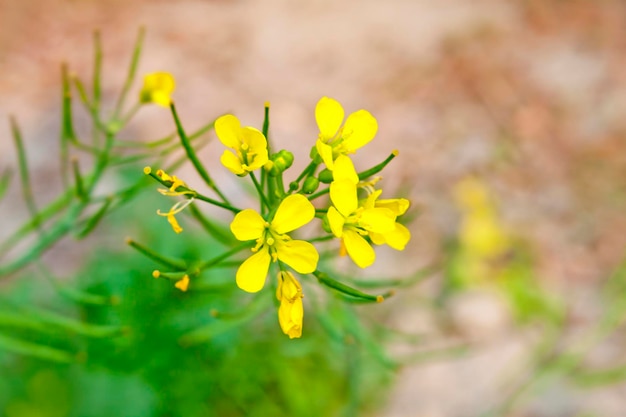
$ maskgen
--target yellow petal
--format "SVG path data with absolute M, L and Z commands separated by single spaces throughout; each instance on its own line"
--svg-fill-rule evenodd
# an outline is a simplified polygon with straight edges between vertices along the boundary
M 265 229 L 266 222 L 254 209 L 246 209 L 237 213 L 230 226 L 232 232 L 238 240 L 242 241 L 255 240 L 261 237 Z
M 346 121 L 343 131 L 342 137 L 344 138 L 342 145 L 347 151 L 351 153 L 363 146 L 373 139 L 377 132 L 378 127 L 376 119 L 366 110 L 360 110 L 351 114 L 350 114 Z
M 171 102 L 170 94 L 167 92 L 160 91 L 156 91 L 152 93 L 151 97 L 151 101 L 154 103 L 163 107 L 169 107 Z
M 348 254 L 355 263 L 361 268 L 365 268 L 371 265 L 375 260 L 375 252 L 368 242 L 360 235 L 356 232 L 352 230 L 345 230 L 343 236 L 343 241 Z
M 358 175 L 354 167 L 353 163 L 349 157 L 344 155 L 339 155 L 334 162 L 333 177 L 334 180 L 347 180 L 355 184 L 359 183 Z
M 330 227 L 332 232 L 335 237 L 340 238 L 342 237 L 344 222 L 345 224 L 345 219 L 343 215 L 341 215 L 332 205 L 328 210 L 327 215 L 328 223 Z
M 301 194 L 292 194 L 284 199 L 280 204 L 271 223 L 272 230 L 279 234 L 283 234 L 299 228 L 311 221 L 315 215 L 315 208 L 309 200 Z
M 333 155 L 333 151 L 331 146 L 323 142 L 322 140 L 318 139 L 316 143 L 316 148 L 318 153 L 322 159 L 327 168 L 332 171 L 334 168 Z
M 357 191 L 355 184 L 348 180 L 341 180 L 337 181 L 333 181 L 330 186 L 330 197 L 333 204 L 342 215 L 346 217 L 355 212 L 358 206 Z
M 225 146 L 234 149 L 239 149 L 241 143 L 240 139 L 241 129 L 241 125 L 238 119 L 232 115 L 224 115 L 217 119 L 215 123 L 215 131 L 218 138 Z
M 391 210 L 396 216 L 400 216 L 404 214 L 408 209 L 410 205 L 410 201 L 404 198 L 397 199 L 390 199 L 378 200 L 374 203 L 376 207 L 387 208 Z
M 258 252 L 254 254 L 241 264 L 236 274 L 236 282 L 239 288 L 247 292 L 254 293 L 259 291 L 263 288 L 271 260 L 271 258 L 266 247 L 262 247 Z
M 359 219 L 358 224 L 366 230 L 378 233 L 387 233 L 392 231 L 395 227 L 395 223 L 396 217 L 391 210 L 384 208 L 374 208 L 363 210 Z
M 387 244 L 392 248 L 396 250 L 404 250 L 411 237 L 410 231 L 403 225 L 397 222 L 395 229 L 391 232 L 384 234 L 384 238 Z
M 324 142 L 334 137 L 338 131 L 344 118 L 344 111 L 340 103 L 333 99 L 326 97 L 322 97 L 318 102 L 315 111 L 315 115 L 318 127 L 320 131 L 320 137 Z
M 277 251 L 278 259 L 292 268 L 299 273 L 304 274 L 311 273 L 316 270 L 319 258 L 319 254 L 313 245 L 309 242 L 298 240 L 291 240 L 277 244 Z
M 225 150 L 220 159 L 220 162 L 228 169 L 235 174 L 240 176 L 245 175 L 247 171 L 243 169 L 242 163 L 238 157 L 233 153 L 231 151 Z
M 385 235 L 379 233 L 373 232 L 369 231 L 371 232 L 368 232 L 368 236 L 370 237 L 371 242 L 377 245 L 382 245 L 386 243 L 385 236 Z
M 268 160 L 267 141 L 261 131 L 251 127 L 244 127 L 242 130 L 242 141 L 247 147 L 247 155 L 248 159 L 247 164 L 249 168 L 249 171 L 260 168 L 266 164 Z
M 152 102 L 165 107 L 169 107 L 170 103 L 170 96 L 175 88 L 175 81 L 173 76 L 166 72 L 154 72 L 156 73 L 151 73 L 144 76 L 144 83 L 141 91 L 140 92 L 140 102 L 145 103 Z
M 283 301 L 281 303 L 278 311 L 279 323 L 282 331 L 292 339 L 301 337 L 302 332 L 303 310 L 302 298 L 296 298 L 293 302 Z

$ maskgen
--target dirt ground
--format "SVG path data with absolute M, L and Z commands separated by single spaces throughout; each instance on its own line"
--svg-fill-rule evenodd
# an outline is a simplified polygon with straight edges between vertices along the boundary
M 423 213 L 411 226 L 413 238 L 405 254 L 386 252 L 376 271 L 387 271 L 389 265 L 405 264 L 398 276 L 437 257 L 444 241 L 455 234 L 459 216 L 450 191 L 460 179 L 472 174 L 482 177 L 495 193 L 504 220 L 515 233 L 534 245 L 538 273 L 546 287 L 565 295 L 582 327 L 593 322 L 598 306 L 593 294 L 623 257 L 626 240 L 626 116 L 626 3 L 621 1 L 475 0 L 396 0 L 387 2 L 370 0 L 244 1 L 0 0 L 0 121 L 11 113 L 18 116 L 27 138 L 58 135 L 59 64 L 66 60 L 72 71 L 88 79 L 91 70 L 92 30 L 100 28 L 105 56 L 105 97 L 113 97 L 121 86 L 139 25 L 145 25 L 147 33 L 140 73 L 162 70 L 175 74 L 178 84 L 174 97 L 187 126 L 197 126 L 226 111 L 235 111 L 245 124 L 261 124 L 263 102 L 272 104 L 272 136 L 277 143 L 310 142 L 317 134 L 313 110 L 318 99 L 325 95 L 338 99 L 349 112 L 365 107 L 379 120 L 379 136 L 357 155 L 362 166 L 375 163 L 395 148 L 401 153 L 384 174 L 387 188 L 404 186 Z M 460 301 L 464 327 L 481 342 L 476 352 L 461 359 L 407 367 L 401 371 L 391 397 L 380 414 L 391 417 L 475 416 L 498 400 L 504 381 L 527 354 L 528 335 L 516 332 L 502 307 L 487 294 L 477 292 Z M 558 383 L 529 401 L 515 416 L 588 416 L 621 417 L 626 415 L 625 384 L 583 393 Z M 133 132 L 147 138 L 158 137 L 173 126 L 156 108 L 140 113 Z M 0 122 L 0 166 L 14 160 L 7 125 Z M 37 178 L 52 172 L 45 146 L 31 155 Z M 416 310 L 414 320 L 403 320 L 403 331 L 418 331 L 429 326 Z M 410 296 L 402 298 L 402 317 L 413 316 Z M 301 161 L 308 152 L 308 144 L 295 154 Z M 407 253 L 416 261 L 406 266 Z

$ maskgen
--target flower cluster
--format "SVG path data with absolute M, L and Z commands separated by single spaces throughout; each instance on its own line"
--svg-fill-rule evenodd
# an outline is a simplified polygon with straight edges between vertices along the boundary
M 167 212 L 158 214 L 165 216 L 176 233 L 183 231 L 174 217 L 192 202 L 204 201 L 229 210 L 235 215 L 229 227 L 232 235 L 243 244 L 212 261 L 202 263 L 207 268 L 224 259 L 247 250 L 249 255 L 240 263 L 235 275 L 236 286 L 249 293 L 258 293 L 266 284 L 268 274 L 278 278 L 272 284 L 279 302 L 278 317 L 281 330 L 291 338 L 301 337 L 303 325 L 303 288 L 294 273 L 304 276 L 315 276 L 319 282 L 353 297 L 366 297 L 371 301 L 382 301 L 382 296 L 370 296 L 335 280 L 319 270 L 320 256 L 314 242 L 338 239 L 337 254 L 349 256 L 358 267 L 365 268 L 373 264 L 376 257 L 373 245 L 386 245 L 397 250 L 403 250 L 410 239 L 410 231 L 397 220 L 409 209 L 409 201 L 403 198 L 381 199 L 382 190 L 375 187 L 381 178 L 376 176 L 398 153 L 395 149 L 382 163 L 358 173 L 350 156 L 375 137 L 378 127 L 376 119 L 366 110 L 359 110 L 349 115 L 344 122 L 344 110 L 340 103 L 328 97 L 320 99 L 314 112 L 319 131 L 318 139 L 311 144 L 311 163 L 285 187 L 285 174 L 294 162 L 293 153 L 283 149 L 274 151 L 268 138 L 269 104 L 265 105 L 265 120 L 262 130 L 242 125 L 236 116 L 230 114 L 219 117 L 214 124 L 216 136 L 226 148 L 220 158 L 222 165 L 236 176 L 250 179 L 259 197 L 259 209 L 235 207 L 210 178 L 209 174 L 197 157 L 183 128 L 169 95 L 175 83 L 162 73 L 147 75 L 141 99 L 161 105 L 169 103 L 183 145 L 190 160 L 217 197 L 206 196 L 176 177 L 159 170 L 154 175 L 149 167 L 145 171 L 168 188 L 160 190 L 161 194 L 183 198 Z M 192 271 L 183 269 L 158 275 L 176 279 L 176 286 L 182 290 L 193 289 L 193 280 L 201 271 L 202 267 Z M 317 219 L 321 234 L 309 240 L 295 238 L 299 229 Z

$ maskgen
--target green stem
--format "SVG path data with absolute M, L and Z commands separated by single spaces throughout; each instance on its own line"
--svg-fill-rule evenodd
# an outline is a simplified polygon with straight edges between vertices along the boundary
M 123 108 L 126 97 L 131 87 L 135 77 L 137 67 L 141 52 L 145 31 L 145 27 L 140 27 L 134 49 L 133 54 L 126 79 L 123 87 L 115 107 L 113 118 L 114 120 L 119 118 L 119 114 L 120 114 Z
M 249 242 L 245 242 L 224 253 L 223 254 L 204 262 L 197 266 L 200 271 L 210 268 L 218 264 L 222 261 L 238 253 L 247 248 L 251 248 L 252 244 Z
M 326 188 L 321 190 L 316 193 L 309 196 L 308 197 L 309 200 L 311 201 L 316 199 L 324 195 L 329 193 L 330 189 L 329 187 Z
M 222 193 L 210 177 L 208 173 L 198 158 L 192 147 L 188 137 L 185 132 L 177 113 L 176 108 L 173 102 L 170 103 L 170 108 L 175 121 L 179 137 L 189 159 L 206 184 L 217 193 L 224 203 L 230 204 L 227 198 Z
M 258 181 L 254 173 L 255 172 L 250 172 L 250 177 L 256 189 L 261 201 L 261 210 L 263 213 L 263 206 L 264 206 L 269 210 L 270 206 L 264 193 L 260 183 Z
M 127 244 L 149 258 L 164 266 L 180 271 L 184 271 L 188 268 L 185 262 L 180 261 L 165 257 L 161 255 L 149 248 L 129 238 L 126 241 Z
M 359 180 L 363 180 L 367 178 L 380 172 L 387 165 L 398 155 L 398 151 L 394 150 L 384 161 L 371 168 L 360 173 L 358 175 Z
M 318 280 L 322 284 L 334 289 L 344 294 L 357 298 L 371 301 L 380 302 L 384 301 L 384 295 L 372 295 L 364 293 L 358 290 L 337 281 L 331 278 L 327 274 L 317 270 L 312 273 Z
M 23 142 L 20 130 L 14 117 L 10 116 L 11 129 L 18 157 L 18 161 L 20 177 L 23 195 L 25 202 L 30 213 L 36 228 L 42 233 L 38 210 L 37 209 L 31 185 L 25 148 Z

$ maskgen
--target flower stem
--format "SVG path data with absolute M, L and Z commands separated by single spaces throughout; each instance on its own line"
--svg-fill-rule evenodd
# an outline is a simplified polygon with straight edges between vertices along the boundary
M 195 152 L 192 147 L 188 137 L 185 132 L 176 110 L 174 103 L 171 101 L 170 108 L 175 121 L 178 133 L 182 144 L 186 152 L 188 157 L 202 178 L 210 188 L 217 193 L 224 203 L 230 204 L 227 198 L 222 193 L 211 178 L 206 170 L 199 160 Z

